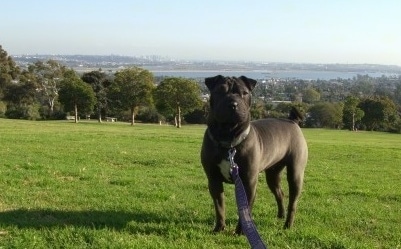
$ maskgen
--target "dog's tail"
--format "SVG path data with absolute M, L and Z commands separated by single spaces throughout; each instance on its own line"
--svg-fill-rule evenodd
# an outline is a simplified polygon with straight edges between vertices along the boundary
M 295 107 L 293 106 L 290 111 L 289 116 L 288 118 L 299 125 L 303 120 L 304 119 L 304 115 Z

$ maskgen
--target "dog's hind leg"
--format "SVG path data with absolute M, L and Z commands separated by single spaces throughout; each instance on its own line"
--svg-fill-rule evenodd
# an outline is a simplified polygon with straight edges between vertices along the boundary
M 274 167 L 271 167 L 265 171 L 267 184 L 269 188 L 273 194 L 277 203 L 278 209 L 277 217 L 280 218 L 284 218 L 285 216 L 284 197 L 284 193 L 280 185 L 281 180 L 281 176 L 280 175 L 283 168 L 284 167 L 278 166 Z
M 287 170 L 287 177 L 289 188 L 289 200 L 286 221 L 284 227 L 286 229 L 291 228 L 294 222 L 296 210 L 297 208 L 297 203 L 301 193 L 303 184 L 304 172 L 305 167 L 303 163 L 302 164 L 298 164 L 288 165 Z

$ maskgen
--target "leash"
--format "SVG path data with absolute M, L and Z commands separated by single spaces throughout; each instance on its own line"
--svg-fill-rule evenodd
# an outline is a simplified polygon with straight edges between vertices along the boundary
M 243 184 L 239 176 L 238 169 L 239 169 L 238 165 L 234 161 L 234 157 L 236 153 L 236 149 L 232 146 L 228 153 L 229 154 L 228 159 L 229 159 L 231 168 L 230 169 L 231 176 L 235 184 L 235 193 L 239 217 L 241 225 L 242 230 L 246 236 L 250 245 L 252 249 L 267 249 L 267 247 L 264 243 L 260 236 L 252 219 L 248 203 L 247 198 Z

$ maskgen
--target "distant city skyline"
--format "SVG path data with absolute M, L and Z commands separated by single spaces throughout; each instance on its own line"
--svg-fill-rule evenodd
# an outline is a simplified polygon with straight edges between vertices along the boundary
M 314 1 L 310 0 L 300 1 L 291 0 L 275 1 L 258 0 L 242 1 L 227 0 L 217 1 L 208 0 L 202 1 L 160 1 L 150 0 L 146 1 L 126 0 L 113 1 L 99 0 L 77 1 L 79 0 L 59 1 L 41 0 L 35 1 L 15 0 L 2 3 L 2 15 L 0 19 L 0 44 L 10 55 L 27 54 L 59 54 L 108 55 L 112 54 L 128 56 L 155 55 L 177 59 L 190 60 L 253 61 L 295 63 L 335 63 L 401 65 L 401 37 L 398 14 L 401 7 L 401 2 L 397 0 L 387 0 L 379 2 L 371 0 Z

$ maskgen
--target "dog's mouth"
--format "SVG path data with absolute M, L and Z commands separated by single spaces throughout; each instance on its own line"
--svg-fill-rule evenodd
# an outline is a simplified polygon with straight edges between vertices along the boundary
M 213 134 L 216 139 L 220 141 L 232 141 L 238 134 L 242 132 L 243 128 L 243 123 L 242 123 L 223 122 L 225 123 L 217 123 L 213 126 L 212 131 Z
M 226 122 L 224 123 L 220 123 L 219 125 L 221 130 L 224 131 L 230 132 L 230 133 L 236 129 L 239 125 L 238 123 Z
M 245 111 L 243 110 L 222 110 L 224 111 L 217 110 L 216 114 L 214 116 L 215 120 L 220 123 L 220 124 L 226 128 L 234 127 L 238 125 L 238 123 L 244 122 L 248 117 Z

